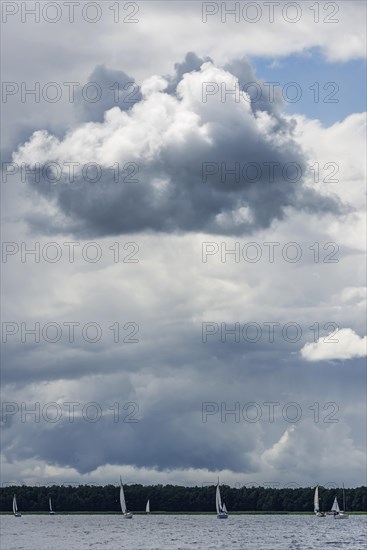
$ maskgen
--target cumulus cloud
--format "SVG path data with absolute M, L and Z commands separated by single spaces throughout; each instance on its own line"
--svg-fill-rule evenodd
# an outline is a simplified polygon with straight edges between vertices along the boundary
M 343 360 L 367 356 L 367 336 L 361 337 L 349 328 L 339 330 L 335 335 L 319 338 L 315 343 L 307 343 L 301 350 L 302 357 L 308 361 L 314 361 L 338 359 Z
M 366 287 L 347 287 L 342 290 L 340 298 L 343 303 L 350 304 L 357 306 L 361 305 L 365 305 L 366 297 Z
M 329 424 L 316 424 L 306 420 L 303 424 L 288 427 L 277 441 L 269 448 L 265 449 L 261 456 L 260 462 L 263 468 L 270 468 L 277 472 L 282 471 L 299 469 L 305 477 L 314 477 L 314 482 L 318 479 L 329 479 L 331 470 L 333 475 L 337 477 L 345 476 L 345 456 L 348 456 L 353 469 L 362 475 L 365 468 L 365 454 L 362 447 L 357 446 L 353 441 L 350 428 L 342 421 L 337 420 Z M 330 462 L 330 452 L 338 447 L 338 453 L 333 453 L 332 468 Z M 316 464 L 314 457 L 318 457 Z
M 126 111 L 117 107 L 107 110 L 102 123 L 91 121 L 72 130 L 61 140 L 45 131 L 37 131 L 14 155 L 14 161 L 34 168 L 56 162 L 56 174 L 39 170 L 40 182 L 34 174 L 28 176 L 29 183 L 40 193 L 56 204 L 61 212 L 67 216 L 67 227 L 76 233 L 103 235 L 149 230 L 160 231 L 208 231 L 214 233 L 241 233 L 270 225 L 274 219 L 283 219 L 285 207 L 315 211 L 338 211 L 338 204 L 329 197 L 320 195 L 303 185 L 306 171 L 306 156 L 293 137 L 294 121 L 288 120 L 265 102 L 256 107 L 248 94 L 242 91 L 223 97 L 223 90 L 238 89 L 239 83 L 236 75 L 209 62 L 201 63 L 192 53 L 183 64 L 176 67 L 176 76 L 170 82 L 163 77 L 153 76 L 143 82 L 141 87 L 142 99 Z M 99 173 L 92 170 L 86 177 L 82 168 L 94 162 L 99 164 Z M 234 65 L 233 71 L 237 74 L 250 71 L 243 61 Z M 74 163 L 76 181 L 72 181 L 70 163 Z M 236 175 L 227 174 L 227 170 L 237 170 Z M 181 80 L 172 87 L 175 78 Z M 49 221 L 52 230 L 52 217 Z

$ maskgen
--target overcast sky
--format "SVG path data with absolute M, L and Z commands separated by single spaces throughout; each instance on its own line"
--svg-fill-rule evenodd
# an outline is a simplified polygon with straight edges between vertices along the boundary
M 2 483 L 117 483 L 121 474 L 126 482 L 200 485 L 220 480 L 236 487 L 248 483 L 311 486 L 317 483 L 356 486 L 365 484 L 366 417 L 365 170 L 365 2 L 240 2 L 236 14 L 226 13 L 217 2 L 108 2 L 76 4 L 74 13 L 61 2 L 32 15 L 15 2 L 3 2 L 2 95 L 2 171 Z

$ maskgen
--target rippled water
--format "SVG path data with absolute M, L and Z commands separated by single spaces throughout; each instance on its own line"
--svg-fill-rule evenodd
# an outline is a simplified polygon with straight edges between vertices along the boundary
M 1 516 L 1 549 L 6 550 L 75 550 L 92 549 L 115 550 L 212 550 L 290 550 L 339 549 L 366 550 L 366 516 L 350 516 L 348 520 L 336 521 L 332 517 L 318 518 L 310 516 L 254 515 L 231 516 L 226 520 L 218 520 L 215 515 L 189 516 L 190 515 L 168 516 L 160 515 L 136 516 L 130 521 L 118 515 L 71 515 L 67 516 L 25 515 L 20 518 L 9 516 Z

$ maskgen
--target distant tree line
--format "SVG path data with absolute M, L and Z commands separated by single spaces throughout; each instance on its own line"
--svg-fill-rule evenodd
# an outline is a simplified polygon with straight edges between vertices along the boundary
M 48 512 L 48 498 L 52 498 L 53 509 L 57 512 L 120 512 L 119 487 L 114 485 L 99 486 L 95 485 L 65 486 L 23 486 L 9 486 L 0 488 L 0 512 L 8 512 L 12 510 L 12 498 L 16 493 L 19 510 L 23 512 Z M 152 512 L 156 511 L 177 512 L 215 512 L 215 486 L 191 487 L 168 485 L 145 486 L 138 484 L 124 486 L 128 508 L 133 511 L 144 511 L 147 499 L 149 499 Z M 221 494 L 229 511 L 278 512 L 313 512 L 313 488 L 284 488 L 280 489 L 257 487 L 232 488 L 221 484 Z M 366 486 L 345 490 L 346 504 L 347 511 L 367 512 L 367 497 Z M 327 489 L 320 486 L 320 508 L 329 512 L 336 494 L 342 509 L 343 498 L 342 489 Z

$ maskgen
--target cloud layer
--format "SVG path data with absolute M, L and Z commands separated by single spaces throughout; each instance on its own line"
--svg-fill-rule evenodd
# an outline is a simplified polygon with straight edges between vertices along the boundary
M 32 483 L 63 482 L 117 482 L 121 473 L 128 482 L 202 484 L 220 479 L 233 484 L 270 482 L 309 484 L 334 482 L 361 486 L 365 477 L 365 363 L 359 351 L 365 331 L 365 274 L 365 116 L 353 100 L 361 82 L 353 79 L 364 55 L 364 2 L 338 2 L 337 24 L 323 21 L 334 7 L 320 4 L 320 21 L 313 21 L 319 3 L 302 4 L 302 18 L 295 24 L 278 17 L 288 0 L 280 1 L 273 24 L 264 17 L 255 24 L 229 16 L 223 24 L 220 12 L 203 24 L 200 2 L 140 2 L 139 24 L 115 24 L 110 6 L 102 3 L 103 17 L 93 25 L 81 20 L 79 5 L 74 23 L 35 23 L 32 15 L 24 25 L 18 12 L 3 28 L 8 52 L 3 64 L 4 79 L 35 88 L 35 83 L 58 82 L 64 92 L 61 102 L 35 101 L 31 94 L 22 102 L 20 93 L 8 98 L 3 125 L 6 159 L 27 165 L 56 163 L 64 169 L 59 181 L 21 179 L 21 170 L 3 185 L 4 239 L 32 250 L 38 242 L 42 250 L 52 240 L 65 252 L 56 263 L 15 253 L 3 263 L 3 319 L 32 329 L 36 323 L 99 322 L 104 337 L 90 344 L 79 335 L 71 343 L 65 336 L 53 344 L 45 340 L 21 342 L 20 331 L 2 346 L 3 399 L 20 407 L 2 423 L 2 480 Z M 223 343 L 220 332 L 202 343 L 202 321 L 232 326 L 256 321 L 263 329 L 259 342 L 235 341 L 232 333 Z M 298 79 L 303 91 L 302 102 L 286 106 L 276 89 L 273 102 L 261 77 L 284 84 Z M 113 342 L 112 323 L 138 322 L 138 343 Z M 257 181 L 231 175 L 222 179 L 222 162 L 230 169 L 255 162 L 263 171 Z M 230 251 L 254 241 L 263 252 L 258 262 L 236 261 Z M 277 170 L 271 183 L 266 163 L 293 163 L 302 168 L 302 178 L 297 181 Z M 102 260 L 91 264 L 80 253 L 91 237 L 104 250 Z M 259 406 L 262 414 L 256 423 L 234 414 L 238 402 L 241 411 L 248 402 Z M 103 94 L 99 102 L 85 102 L 81 89 L 86 82 L 97 82 Z M 80 177 L 85 163 L 100 163 L 101 177 L 95 184 Z M 46 403 L 58 404 L 64 412 L 58 422 L 47 421 L 41 414 Z M 103 418 L 89 422 L 81 412 L 86 402 L 100 405 Z M 287 323 L 297 323 L 303 332 L 299 341 L 289 342 L 281 331 Z M 292 240 L 303 253 L 295 264 L 286 260 L 281 250 Z M 123 263 L 128 240 L 139 244 L 138 263 Z M 345 328 L 335 335 L 341 342 L 324 344 L 330 322 Z M 123 422 L 127 403 L 136 403 L 138 423 Z M 202 259 L 202 242 L 213 242 L 219 250 L 204 263 Z M 325 103 L 332 79 L 339 86 L 338 103 Z M 74 263 L 65 259 L 66 243 L 78 240 Z M 78 82 L 74 105 L 67 97 L 65 82 Z M 214 403 L 216 412 L 203 421 L 202 403 Z M 74 423 L 69 421 L 66 402 L 78 402 Z M 265 243 L 276 243 L 274 262 L 270 261 Z M 69 182 L 67 164 L 75 162 L 76 179 Z M 264 323 L 276 323 L 273 343 Z M 236 83 L 255 83 L 244 94 Z M 315 106 L 315 84 L 319 84 L 320 102 Z M 113 261 L 116 245 L 120 247 L 120 261 Z M 40 422 L 31 414 L 39 404 Z M 274 420 L 266 403 L 275 403 Z M 327 350 L 340 360 L 326 360 Z M 203 161 L 209 170 L 203 179 Z M 119 422 L 114 419 L 119 402 Z

